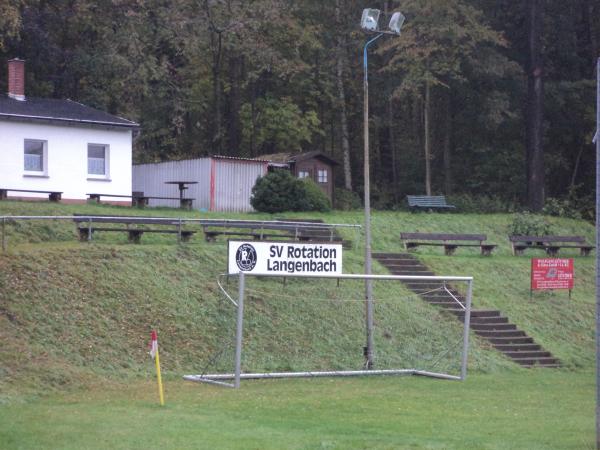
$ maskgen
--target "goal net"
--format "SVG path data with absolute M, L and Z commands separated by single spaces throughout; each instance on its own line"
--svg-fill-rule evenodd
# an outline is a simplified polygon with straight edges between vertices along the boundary
M 241 274 L 222 278 L 219 284 L 222 290 L 218 323 L 212 329 L 221 347 L 198 363 L 198 374 L 183 377 L 187 380 L 239 387 L 240 380 L 267 378 L 371 375 L 420 375 L 459 380 L 465 378 L 468 346 L 468 324 L 470 313 L 471 277 L 417 277 L 385 275 L 340 275 L 335 277 L 287 276 L 255 276 Z M 367 340 L 365 282 L 368 277 L 373 286 L 372 368 L 366 369 L 366 345 Z

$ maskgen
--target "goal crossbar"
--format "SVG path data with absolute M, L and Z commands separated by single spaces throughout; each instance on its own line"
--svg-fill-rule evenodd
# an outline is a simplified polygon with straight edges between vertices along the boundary
M 241 379 L 271 379 L 294 378 L 331 377 L 344 377 L 382 375 L 415 375 L 443 379 L 464 381 L 466 379 L 469 343 L 469 333 L 472 297 L 473 276 L 419 276 L 397 275 L 337 274 L 338 275 L 316 274 L 261 274 L 260 277 L 294 278 L 318 278 L 367 280 L 428 281 L 462 281 L 467 283 L 466 301 L 464 305 L 456 299 L 458 306 L 464 310 L 464 321 L 460 376 L 416 369 L 381 369 L 359 370 L 284 372 L 250 373 L 242 373 L 241 368 L 242 341 L 244 310 L 245 280 L 246 276 L 257 276 L 250 273 L 239 272 L 237 312 L 235 356 L 235 367 L 233 373 L 218 374 L 184 375 L 184 380 L 200 382 L 235 388 L 239 388 Z M 234 383 L 227 383 L 229 379 Z

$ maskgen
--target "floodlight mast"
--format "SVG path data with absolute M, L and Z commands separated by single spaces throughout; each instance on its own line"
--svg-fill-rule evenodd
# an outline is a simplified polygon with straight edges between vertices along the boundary
M 399 35 L 405 19 L 401 12 L 394 12 L 389 24 L 390 31 L 383 31 L 378 29 L 378 22 L 380 10 L 368 8 L 363 10 L 361 21 L 361 28 L 367 32 L 378 33 L 364 45 L 363 60 L 364 78 L 363 82 L 364 108 L 363 126 L 364 130 L 364 197 L 365 219 L 365 275 L 372 275 L 371 236 L 370 185 L 369 129 L 368 124 L 369 115 L 368 110 L 369 101 L 368 96 L 368 47 L 374 42 L 385 34 Z M 373 296 L 372 279 L 366 277 L 365 282 L 366 333 L 365 359 L 365 369 L 374 369 L 373 330 Z

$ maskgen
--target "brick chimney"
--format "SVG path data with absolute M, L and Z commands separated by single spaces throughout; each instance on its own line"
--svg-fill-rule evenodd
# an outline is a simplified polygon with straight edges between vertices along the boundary
M 8 61 L 8 97 L 20 101 L 25 101 L 25 61 L 17 58 L 18 59 L 12 59 Z

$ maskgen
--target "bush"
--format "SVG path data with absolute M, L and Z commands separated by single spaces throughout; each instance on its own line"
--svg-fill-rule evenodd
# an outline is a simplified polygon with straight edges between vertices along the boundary
M 359 197 L 355 192 L 342 188 L 336 188 L 334 198 L 334 205 L 335 209 L 345 211 L 354 210 L 362 208 L 362 203 Z
M 250 202 L 254 209 L 261 212 L 274 213 L 289 211 L 329 211 L 331 207 L 329 199 L 312 180 L 301 180 L 294 177 L 287 170 L 276 170 L 258 179 L 252 190 L 252 194 Z
M 534 236 L 540 236 L 551 235 L 553 232 L 550 223 L 545 220 L 542 216 L 532 214 L 528 212 L 524 212 L 515 215 L 513 221 L 509 226 L 509 235 Z
M 329 199 L 321 189 L 313 180 L 306 178 L 296 180 L 298 187 L 298 193 L 297 202 L 294 211 L 315 211 L 326 212 L 331 210 L 331 203 Z

